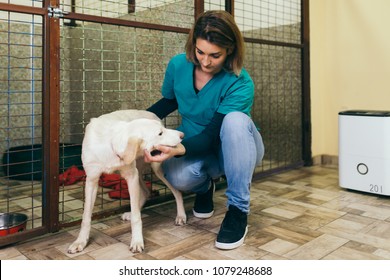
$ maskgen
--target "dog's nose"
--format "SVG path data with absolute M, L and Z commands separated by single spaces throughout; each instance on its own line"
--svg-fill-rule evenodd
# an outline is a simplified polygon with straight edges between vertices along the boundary
M 180 132 L 179 135 L 182 140 L 184 137 L 184 133 L 182 132 Z

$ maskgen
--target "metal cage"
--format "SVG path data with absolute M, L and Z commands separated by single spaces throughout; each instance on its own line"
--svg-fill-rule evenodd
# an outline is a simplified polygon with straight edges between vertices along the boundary
M 308 57 L 308 0 L 269 1 L 227 0 L 117 0 L 107 1 L 85 0 L 0 0 L 0 153 L 2 160 L 0 171 L 0 213 L 22 213 L 28 216 L 27 228 L 24 232 L 0 237 L 0 246 L 54 231 L 80 222 L 83 206 L 83 177 L 80 157 L 82 140 L 85 127 L 91 118 L 116 110 L 132 108 L 145 109 L 160 98 L 160 89 L 168 60 L 173 55 L 183 51 L 188 32 L 196 15 L 205 10 L 222 9 L 232 12 L 245 38 L 246 56 L 245 66 L 255 82 L 255 101 L 251 115 L 261 130 L 266 150 L 262 166 L 256 169 L 255 178 L 310 163 L 310 144 Z M 122 187 L 120 178 L 116 178 L 109 187 L 100 187 L 94 211 L 94 218 L 111 215 L 128 207 L 129 203 Z M 153 194 L 148 204 L 157 204 L 172 198 L 169 191 L 149 173 L 144 174 Z M 164 120 L 167 127 L 175 128 L 181 120 L 177 113 Z

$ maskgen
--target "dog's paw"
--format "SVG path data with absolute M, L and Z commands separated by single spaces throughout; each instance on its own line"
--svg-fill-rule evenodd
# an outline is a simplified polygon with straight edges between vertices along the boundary
M 75 242 L 71 244 L 68 248 L 67 252 L 70 254 L 73 254 L 83 251 L 83 250 L 85 247 L 87 243 L 88 242 L 83 242 L 75 241 Z
M 121 219 L 125 221 L 130 221 L 131 219 L 131 212 L 126 212 L 122 214 Z
M 187 219 L 186 216 L 177 216 L 175 220 L 175 225 L 180 226 L 186 224 Z
M 129 248 L 132 253 L 142 253 L 144 249 L 144 243 L 141 241 L 137 242 L 133 242 L 133 240 L 130 245 L 130 248 Z

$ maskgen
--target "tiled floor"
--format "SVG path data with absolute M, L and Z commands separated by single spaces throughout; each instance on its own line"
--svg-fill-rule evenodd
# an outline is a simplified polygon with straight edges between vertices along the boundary
M 246 259 L 250 260 L 259 259 L 273 260 L 278 259 L 291 259 L 308 260 L 331 259 L 370 260 L 375 259 L 390 260 L 390 198 L 346 190 L 338 186 L 338 168 L 314 166 L 286 172 L 253 182 L 251 194 L 251 213 L 249 217 L 249 231 L 244 245 L 237 249 L 229 251 L 218 250 L 214 246 L 214 241 L 225 212 L 225 201 L 224 190 L 218 190 L 215 195 L 215 213 L 212 218 L 204 220 L 196 219 L 191 212 L 194 197 L 188 197 L 185 202 L 188 216 L 188 223 L 184 226 L 174 226 L 175 208 L 174 202 L 143 209 L 143 218 L 145 245 L 145 251 L 140 254 L 132 254 L 128 248 L 131 235 L 129 222 L 124 222 L 117 216 L 94 222 L 89 244 L 83 252 L 73 255 L 66 254 L 67 248 L 77 235 L 79 226 L 53 234 L 49 234 L 33 240 L 0 249 L 0 259 L 159 259 L 194 259 L 201 260 Z

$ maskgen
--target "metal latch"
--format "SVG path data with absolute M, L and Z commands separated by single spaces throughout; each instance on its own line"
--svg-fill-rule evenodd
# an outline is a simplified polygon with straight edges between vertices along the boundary
M 64 11 L 59 8 L 53 7 L 49 6 L 51 7 L 48 7 L 48 15 L 49 17 L 60 18 L 65 17 L 63 16 L 69 14 L 69 12 Z

